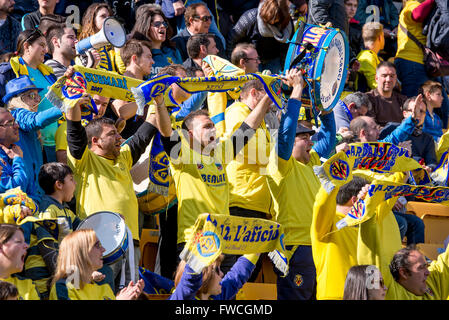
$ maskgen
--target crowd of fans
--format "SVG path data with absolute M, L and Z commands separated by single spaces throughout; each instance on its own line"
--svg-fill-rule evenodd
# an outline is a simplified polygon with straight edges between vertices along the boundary
M 405 212 L 407 199 L 400 199 L 390 209 L 395 218 L 388 228 L 406 247 L 394 253 L 389 269 L 373 265 L 357 265 L 357 229 L 335 230 L 335 219 L 348 213 L 357 199 L 363 196 L 367 180 L 357 178 L 329 195 L 325 193 L 313 169 L 336 152 L 348 150 L 348 144 L 355 142 L 388 142 L 408 149 L 412 157 L 430 174 L 437 168 L 441 155 L 435 152 L 448 126 L 449 104 L 444 76 L 430 77 L 425 71 L 423 51 L 409 35 L 426 45 L 423 24 L 436 6 L 435 0 L 405 0 L 401 3 L 390 0 L 248 0 L 244 1 L 148 0 L 118 1 L 32 0 L 0 0 L 0 170 L 0 193 L 14 192 L 18 186 L 38 209 L 35 213 L 23 204 L 11 220 L 5 209 L 0 218 L 0 299 L 138 299 L 144 289 L 143 280 L 131 281 L 131 273 L 139 275 L 140 239 L 143 226 L 159 228 L 158 258 L 155 272 L 169 280 L 174 280 L 176 288 L 170 299 L 232 299 L 245 282 L 254 280 L 262 266 L 263 254 L 223 255 L 197 275 L 179 256 L 190 237 L 198 214 L 204 212 L 273 220 L 284 226 L 286 251 L 289 258 L 289 273 L 285 278 L 276 267 L 278 299 L 292 300 L 329 299 L 447 299 L 449 294 L 447 253 L 430 266 L 415 245 L 424 242 L 424 225 L 421 219 Z M 283 74 L 283 85 L 291 88 L 285 113 L 274 108 L 260 80 L 250 80 L 242 86 L 238 98 L 225 93 L 211 95 L 208 91 L 191 94 L 172 83 L 170 100 L 158 97 L 139 116 L 137 103 L 101 96 L 83 96 L 74 107 L 63 112 L 45 97 L 51 85 L 63 76 L 73 76 L 73 65 L 106 70 L 142 81 L 166 74 L 183 78 L 211 76 L 211 67 L 202 59 L 215 54 L 247 73 Z M 299 70 L 283 70 L 290 40 L 301 23 L 331 26 L 346 34 L 349 44 L 349 66 L 344 92 L 333 110 L 320 112 L 318 124 L 300 103 L 305 82 Z M 106 266 L 101 259 L 104 249 L 93 230 L 76 230 L 82 220 L 97 211 L 110 211 L 121 214 L 132 234 L 126 258 L 133 252 L 134 266 L 123 266 L 121 261 Z M 170 166 L 168 195 L 150 194 L 144 205 L 135 187 L 133 168 L 149 155 L 146 150 L 152 141 L 165 150 Z M 108 17 L 115 17 L 123 26 L 127 35 L 126 43 L 120 49 L 109 45 L 78 54 L 75 45 L 81 40 L 97 34 Z M 226 147 L 230 141 L 232 160 L 228 163 L 206 162 L 203 157 L 215 159 L 208 146 Z M 222 133 L 218 131 L 210 110 L 220 99 L 227 105 Z M 268 164 L 253 156 L 271 143 L 276 144 L 274 156 L 267 147 Z M 82 116 L 91 98 L 99 110 L 88 121 Z M 178 163 L 193 151 L 202 155 L 201 163 Z M 226 171 L 223 183 L 214 185 L 202 175 L 221 176 Z M 235 142 L 241 135 L 250 136 L 241 147 Z M 74 269 L 78 269 L 78 284 L 70 282 Z M 18 223 L 31 215 L 39 220 Z M 180 127 L 188 136 L 175 135 Z

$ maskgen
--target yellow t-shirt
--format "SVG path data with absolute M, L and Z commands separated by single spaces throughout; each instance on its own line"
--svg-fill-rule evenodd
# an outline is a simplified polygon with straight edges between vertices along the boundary
M 311 157 L 308 164 L 304 164 L 291 157 L 287 161 L 277 156 L 276 152 L 273 150 L 267 170 L 268 172 L 267 179 L 269 187 L 274 202 L 275 220 L 284 227 L 285 239 L 285 245 L 311 245 L 310 230 L 312 221 L 313 207 L 315 201 L 315 197 L 321 185 L 317 177 L 313 171 L 313 166 L 321 164 L 319 156 L 313 149 L 310 153 Z
M 117 300 L 110 286 L 106 283 L 103 284 L 93 283 L 84 284 L 83 288 L 77 288 L 70 282 L 66 283 L 65 279 L 60 279 L 56 284 L 52 286 L 50 293 L 49 300 Z
M 365 76 L 368 85 L 370 89 L 377 88 L 377 83 L 375 79 L 376 73 L 376 69 L 381 61 L 381 59 L 374 51 L 370 50 L 363 50 L 357 55 L 357 59 L 360 63 L 360 67 L 358 72 L 359 72 Z
M 55 134 L 55 141 L 56 145 L 55 150 L 58 151 L 62 150 L 66 151 L 67 149 L 68 144 L 67 143 L 67 122 L 65 121 L 63 121 L 59 126 Z
M 187 242 L 192 234 L 194 225 L 198 216 L 203 213 L 225 214 L 229 214 L 229 185 L 225 165 L 223 160 L 232 159 L 233 150 L 231 140 L 227 139 L 220 141 L 216 150 L 213 156 L 202 155 L 191 149 L 187 141 L 181 136 L 181 148 L 178 158 L 170 158 L 170 168 L 175 185 L 178 202 L 178 224 L 177 243 Z
M 86 147 L 81 159 L 75 159 L 70 153 L 69 148 L 67 153 L 68 161 L 68 165 L 72 168 L 77 185 L 76 191 L 77 207 L 77 214 L 82 219 L 98 211 L 110 211 L 121 214 L 125 219 L 126 224 L 130 229 L 135 240 L 139 240 L 140 236 L 138 230 L 138 202 L 133 187 L 133 182 L 130 173 L 133 161 L 129 146 L 126 144 L 121 147 L 120 154 L 116 160 L 111 160 L 98 156 Z
M 0 280 L 11 283 L 11 284 L 15 285 L 18 290 L 19 294 L 18 300 L 40 300 L 40 298 L 37 290 L 32 280 L 30 279 L 26 279 L 20 278 L 16 276 L 11 276 L 5 279 L 0 279 Z
M 385 261 L 390 261 L 396 251 L 401 248 L 401 242 L 398 225 L 391 209 L 396 199 L 384 201 L 376 208 L 376 212 L 366 212 L 367 216 L 372 214 L 373 218 L 361 224 L 361 226 L 345 227 L 338 231 L 335 224 L 346 216 L 336 211 L 336 198 L 339 190 L 337 186 L 328 195 L 324 188 L 320 188 L 315 205 L 311 231 L 313 259 L 316 267 L 317 279 L 317 299 L 342 299 L 347 273 L 352 266 L 363 264 L 375 264 L 375 261 L 370 260 L 372 249 L 365 250 L 368 246 L 361 245 L 368 238 L 380 238 L 383 247 L 381 258 Z M 384 180 L 399 182 L 403 180 L 404 174 L 400 173 L 388 176 L 380 176 Z M 373 237 L 368 224 L 376 224 L 376 233 Z
M 396 55 L 396 58 L 400 58 L 418 63 L 423 64 L 423 58 L 424 58 L 422 49 L 417 46 L 415 42 L 406 35 L 398 25 L 398 32 L 397 39 L 398 47 Z M 426 45 L 426 36 L 422 34 L 423 28 L 422 23 L 414 21 L 412 18 L 412 11 L 421 4 L 419 2 L 414 0 L 410 0 L 406 2 L 406 3 L 400 14 L 399 19 L 399 23 L 403 26 L 412 34 L 424 45 Z
M 346 216 L 336 211 L 336 200 L 338 189 L 336 188 L 328 195 L 324 188 L 321 188 L 317 194 L 314 209 L 311 231 L 312 254 L 316 269 L 317 281 L 317 290 L 316 294 L 318 300 L 341 300 L 343 297 L 345 280 L 348 271 L 352 266 L 357 265 L 357 247 L 358 227 L 349 227 L 338 230 L 335 224 Z
M 271 215 L 273 212 L 273 204 L 266 179 L 266 169 L 269 159 L 271 138 L 264 121 L 262 121 L 261 125 L 245 147 L 239 153 L 234 160 L 229 163 L 226 168 L 230 189 L 230 207 L 235 206 L 266 213 Z M 236 102 L 227 108 L 225 114 L 226 132 L 225 137 L 229 137 L 239 128 L 251 111 L 248 106 L 240 102 Z

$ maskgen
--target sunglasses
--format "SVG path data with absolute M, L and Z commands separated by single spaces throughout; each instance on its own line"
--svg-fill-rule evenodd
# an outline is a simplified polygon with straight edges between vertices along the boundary
M 27 92 L 29 93 L 25 93 L 21 96 L 22 102 L 23 100 L 22 98 L 25 97 L 29 98 L 33 100 L 37 100 L 38 97 L 40 101 L 40 97 L 38 93 L 34 92 Z
M 44 34 L 40 31 L 42 30 L 37 29 L 33 29 L 35 30 L 26 38 L 24 42 L 28 42 L 32 40 L 30 39 L 37 39 L 41 37 L 44 37 Z
M 212 21 L 212 16 L 202 16 L 204 17 L 197 16 L 193 16 L 194 19 L 200 20 L 204 22 Z
M 152 26 L 156 27 L 157 28 L 161 27 L 162 25 L 164 28 L 168 28 L 168 23 L 164 21 L 157 21 L 153 23 L 152 22 Z

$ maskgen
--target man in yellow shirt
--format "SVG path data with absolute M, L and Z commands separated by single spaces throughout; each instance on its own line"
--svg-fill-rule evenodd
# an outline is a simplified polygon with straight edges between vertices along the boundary
M 242 123 L 239 129 L 227 139 L 220 140 L 216 139 L 216 129 L 214 124 L 211 120 L 207 111 L 201 110 L 190 113 L 184 120 L 182 124 L 182 130 L 178 131 L 173 130 L 168 112 L 162 98 L 157 97 L 156 117 L 164 148 L 170 160 L 170 169 L 175 183 L 178 202 L 178 231 L 177 236 L 178 252 L 182 251 L 186 241 L 191 237 L 196 219 L 200 213 L 229 214 L 229 183 L 226 171 L 226 166 L 245 145 L 260 125 L 271 101 L 263 92 L 257 92 L 264 96 Z M 254 89 L 258 80 L 253 80 L 252 84 Z M 253 90 L 249 85 L 248 90 Z
M 270 133 L 267 128 L 264 119 L 257 129 L 254 136 L 249 140 L 247 145 L 242 149 L 235 159 L 230 162 L 226 168 L 230 190 L 229 210 L 231 215 L 266 219 L 271 217 L 273 210 L 273 204 L 266 179 L 266 165 L 268 164 L 270 148 Z M 235 101 L 232 105 L 226 108 L 225 114 L 226 132 L 223 137 L 230 137 L 241 125 L 246 118 L 266 94 L 260 81 L 249 82 L 242 86 L 239 101 Z M 222 263 L 222 269 L 225 274 L 229 270 L 237 260 L 237 255 L 227 255 Z M 259 263 L 253 276 L 256 276 L 260 267 Z
M 270 159 L 267 169 L 267 181 L 274 204 L 275 217 L 277 222 L 283 225 L 285 236 L 284 241 L 289 259 L 289 273 L 285 278 L 277 269 L 277 289 L 278 299 L 308 300 L 315 298 L 316 274 L 312 254 L 310 231 L 312 220 L 313 206 L 316 195 L 320 187 L 320 183 L 313 171 L 313 166 L 321 164 L 320 157 L 328 157 L 335 144 L 335 122 L 333 113 L 320 112 L 321 128 L 317 135 L 318 139 L 315 145 L 310 138 L 316 132 L 297 123 L 301 104 L 301 95 L 304 81 L 300 73 L 296 73 L 288 84 L 293 90 L 289 99 L 286 112 L 282 114 L 276 150 L 270 154 Z
M 130 170 L 132 166 L 136 163 L 157 131 L 155 127 L 148 120 L 138 128 L 135 134 L 122 145 L 122 138 L 118 132 L 113 121 L 107 118 L 94 119 L 84 128 L 81 124 L 81 111 L 78 105 L 76 107 L 68 109 L 66 113 L 67 122 L 68 164 L 73 171 L 77 185 L 76 195 L 77 203 L 77 213 L 80 218 L 84 218 L 98 211 L 111 211 L 122 215 L 132 234 L 134 247 L 135 274 L 138 275 L 138 264 L 140 259 L 139 238 L 138 203 L 134 190 Z M 119 272 L 120 268 L 112 266 L 116 277 Z M 66 74 L 70 76 L 74 69 L 70 69 Z M 131 280 L 127 276 L 125 285 Z

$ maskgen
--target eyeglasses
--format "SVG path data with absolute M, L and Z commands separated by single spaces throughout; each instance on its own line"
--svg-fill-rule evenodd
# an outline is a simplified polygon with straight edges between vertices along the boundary
M 40 37 L 44 37 L 44 34 L 40 31 L 42 30 L 37 29 L 33 29 L 35 30 L 26 38 L 24 42 L 29 42 L 34 36 L 36 40 L 38 38 Z
M 10 121 L 9 121 L 3 124 L 0 124 L 0 127 L 11 127 L 15 126 L 16 122 L 15 119 Z
M 161 27 L 162 25 L 164 28 L 168 28 L 168 23 L 164 21 L 157 21 L 153 23 L 152 22 L 152 26 L 156 27 L 157 28 Z
M 22 98 L 25 97 L 29 98 L 33 100 L 37 100 L 39 98 L 40 101 L 40 97 L 38 93 L 34 92 L 27 92 L 29 93 L 25 93 L 21 96 L 22 102 L 23 100 Z
M 200 20 L 204 22 L 212 21 L 212 16 L 202 16 L 204 17 L 197 16 L 193 16 L 194 19 Z

